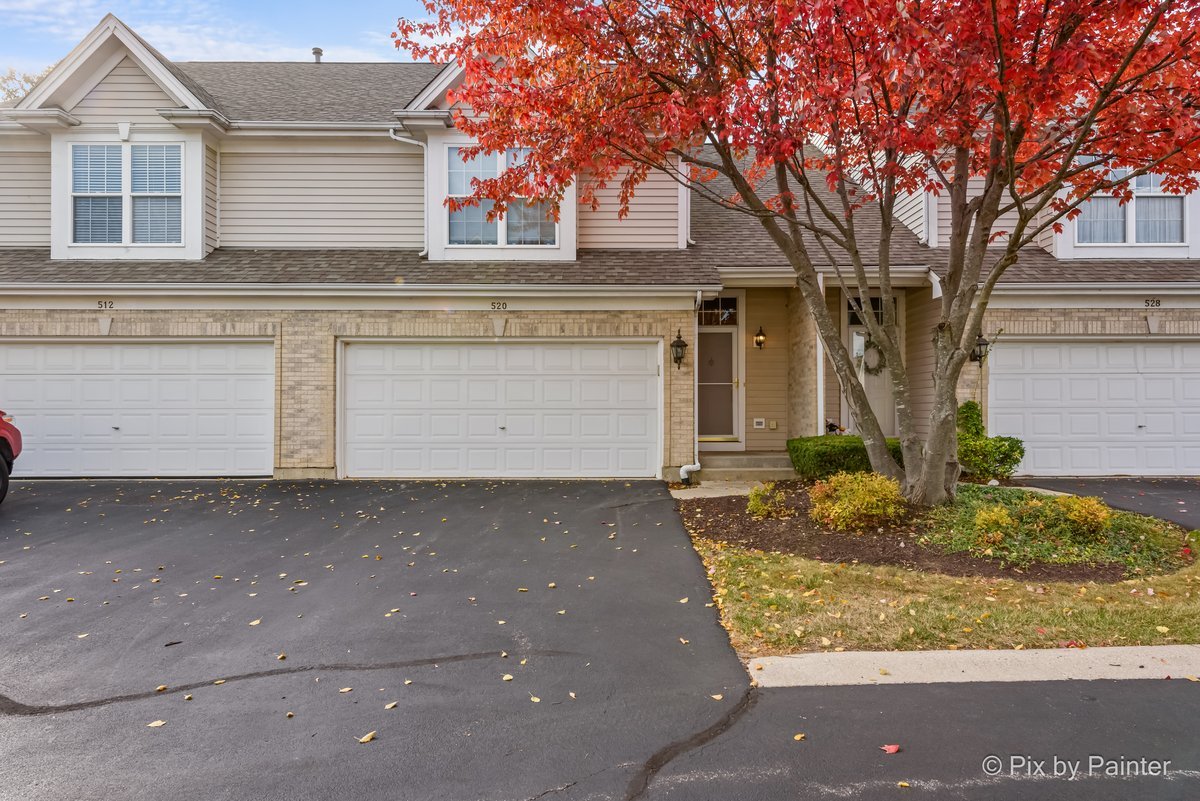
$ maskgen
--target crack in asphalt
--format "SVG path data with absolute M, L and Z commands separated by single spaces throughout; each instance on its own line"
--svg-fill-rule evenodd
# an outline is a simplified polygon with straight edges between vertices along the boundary
M 635 801 L 643 796 L 659 771 L 681 755 L 706 745 L 727 731 L 743 716 L 753 708 L 759 697 L 756 687 L 748 687 L 737 703 L 709 727 L 684 739 L 674 741 L 653 754 L 630 780 L 626 790 L 625 801 Z
M 329 663 L 283 668 L 223 676 L 218 678 L 169 687 L 161 692 L 157 690 L 54 705 L 32 705 L 21 703 L 6 695 L 0 693 L 0 716 L 28 717 L 78 711 L 115 704 L 181 693 L 213 685 L 217 679 L 225 683 L 318 671 L 370 671 L 432 666 L 480 660 L 497 657 L 498 651 L 492 650 L 485 652 L 439 656 L 419 659 L 362 664 L 354 663 Z M 530 655 L 551 657 L 573 655 L 569 652 L 552 650 L 526 651 Z

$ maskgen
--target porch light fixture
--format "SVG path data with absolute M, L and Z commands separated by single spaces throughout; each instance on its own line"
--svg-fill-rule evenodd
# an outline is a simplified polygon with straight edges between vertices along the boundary
M 977 336 L 975 345 L 972 350 L 969 357 L 970 361 L 978 362 L 982 370 L 983 363 L 987 356 L 989 348 L 991 343 L 981 334 Z
M 754 347 L 761 350 L 764 346 L 766 340 L 766 336 L 761 325 L 753 339 Z
M 677 369 L 681 369 L 685 354 L 686 349 L 688 346 L 681 336 L 681 329 L 678 329 L 676 339 L 670 343 L 671 357 L 673 362 L 677 367 Z

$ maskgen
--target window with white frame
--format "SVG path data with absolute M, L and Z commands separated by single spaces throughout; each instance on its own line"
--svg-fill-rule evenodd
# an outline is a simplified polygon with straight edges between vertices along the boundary
M 545 201 L 529 201 L 516 197 L 509 205 L 504 217 L 488 221 L 488 215 L 494 207 L 493 201 L 484 200 L 473 206 L 449 211 L 448 244 L 472 246 L 548 246 L 557 245 L 557 225 L 551 216 L 551 204 Z M 481 180 L 498 177 L 501 165 L 500 156 L 495 154 L 479 154 L 474 159 L 466 160 L 460 147 L 450 147 L 448 153 L 448 195 L 452 198 L 468 197 L 473 193 L 472 178 Z M 503 156 L 505 168 L 519 164 L 529 154 L 527 149 L 510 149 Z
M 1184 218 L 1184 196 L 1162 192 L 1160 175 L 1146 174 L 1132 179 L 1133 198 L 1123 204 L 1115 197 L 1097 196 L 1082 204 L 1076 223 L 1077 241 L 1081 244 L 1129 244 L 1150 245 L 1181 244 L 1185 242 Z M 1120 170 L 1113 170 L 1115 179 L 1123 177 Z
M 73 244 L 182 244 L 182 144 L 72 144 L 71 149 L 72 239 Z

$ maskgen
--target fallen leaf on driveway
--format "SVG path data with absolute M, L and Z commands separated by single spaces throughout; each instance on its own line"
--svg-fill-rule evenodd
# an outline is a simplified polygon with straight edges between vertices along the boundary
M 167 685 L 163 684 L 165 685 L 160 685 L 155 688 L 155 691 L 160 693 L 165 691 L 168 689 Z
M 1195 676 L 1189 675 L 1185 677 L 1188 681 L 1195 682 L 1200 682 L 1200 678 L 1199 678 Z
M 684 604 L 684 603 L 688 603 L 689 599 L 688 597 L 684 597 L 679 600 L 679 603 Z
M 536 703 L 540 703 L 540 698 L 536 696 L 531 695 L 530 698 L 531 702 Z
M 223 684 L 227 681 L 223 679 L 219 679 L 214 681 L 214 685 L 221 685 Z
M 798 733 L 793 736 L 793 740 L 798 741 L 802 741 L 806 739 L 806 735 L 803 733 Z
M 889 670 L 885 668 L 880 668 L 879 670 L 879 674 L 883 676 L 891 675 Z
M 880 750 L 884 751 L 887 754 L 894 754 L 900 752 L 901 746 L 897 744 L 888 744 L 880 746 Z
M 157 720 L 147 724 L 147 727 L 154 728 L 161 727 L 165 725 L 166 721 L 162 720 Z
M 504 674 L 502 677 L 502 681 L 508 682 L 513 680 L 513 678 L 514 678 L 512 674 Z
M 81 639 L 88 637 L 88 633 L 78 634 L 76 638 Z M 21 616 L 24 617 L 24 615 Z
M 389 710 L 394 709 L 398 704 L 398 702 L 394 701 L 385 705 L 384 709 Z
M 897 786 L 901 788 L 906 788 L 910 787 L 910 783 L 903 781 L 897 782 Z
M 353 688 L 351 687 L 340 688 L 339 693 L 347 693 L 351 692 Z
M 251 626 L 256 626 L 260 624 L 261 623 L 261 619 L 256 619 L 252 621 L 247 624 Z
M 713 700 L 719 701 L 723 699 L 723 694 L 715 694 L 710 696 Z
M 190 694 L 186 694 L 188 695 L 185 695 L 183 700 L 187 701 L 191 701 L 194 697 Z
M 690 641 L 682 637 L 679 637 L 679 641 L 684 645 L 688 645 Z
M 358 737 L 358 742 L 364 744 L 373 741 L 376 737 L 377 731 L 372 731 L 359 738 Z

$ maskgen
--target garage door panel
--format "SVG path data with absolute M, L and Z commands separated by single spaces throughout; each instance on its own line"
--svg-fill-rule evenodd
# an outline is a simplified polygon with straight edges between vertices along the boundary
M 1026 441 L 1026 454 L 1018 473 L 1029 475 L 1188 475 L 1198 471 L 1196 457 L 1200 452 L 1200 410 L 1192 411 L 1200 400 L 1200 342 L 1169 342 L 1022 343 L 1005 342 L 996 346 L 989 358 L 989 427 L 992 433 L 1016 436 Z
M 658 389 L 658 347 L 646 344 L 511 343 L 348 343 L 345 349 L 343 470 L 349 476 L 528 477 L 546 476 L 647 477 L 658 473 L 661 414 Z M 419 404 L 423 412 L 406 417 L 407 426 L 397 425 L 394 419 L 381 430 L 376 416 L 381 409 L 412 408 L 416 397 L 429 398 Z M 422 363 L 421 371 L 405 370 L 402 379 L 386 366 Z
M 19 419 L 25 443 L 19 471 L 30 476 L 270 475 L 273 471 L 274 349 L 270 343 L 211 343 L 0 343 L 0 363 L 11 369 L 0 374 L 0 403 Z

